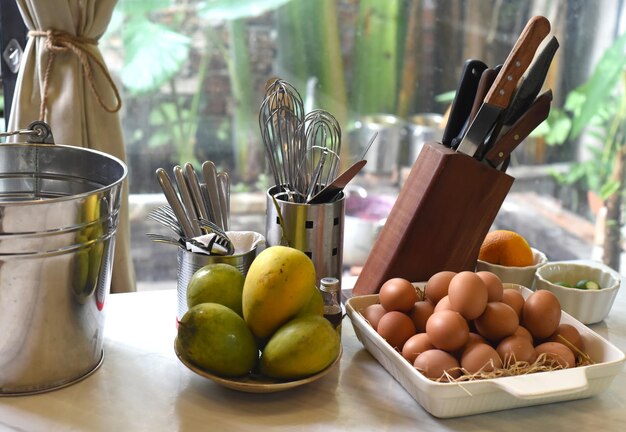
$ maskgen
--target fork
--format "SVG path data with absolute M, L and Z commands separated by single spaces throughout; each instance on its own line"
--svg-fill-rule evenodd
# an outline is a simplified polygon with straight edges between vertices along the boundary
M 176 232 L 183 239 L 195 245 L 204 249 L 207 249 L 207 247 L 192 239 L 185 238 L 178 224 L 173 211 L 169 205 L 165 205 L 155 208 L 149 212 L 148 217 L 167 226 Z M 216 224 L 204 218 L 198 218 L 198 222 L 200 226 L 205 232 L 215 234 L 213 243 L 214 243 L 220 246 L 226 250 L 226 255 L 232 255 L 235 250 L 232 242 L 223 229 L 222 229 Z M 211 250 L 212 243 L 208 246 L 208 250 Z
M 182 230 L 176 219 L 172 217 L 164 211 L 161 206 L 152 210 L 147 214 L 147 218 L 157 222 L 169 228 L 181 237 L 183 236 Z
M 227 250 L 227 255 L 232 255 L 234 252 L 234 246 L 232 242 L 225 232 L 216 224 L 208 220 L 200 217 L 198 221 L 201 228 L 207 232 L 215 234 L 216 242 L 219 245 L 223 247 Z
M 213 245 L 217 244 L 221 246 L 228 251 L 227 245 L 224 245 L 221 237 L 217 234 L 215 234 L 212 240 L 206 245 L 199 241 L 192 238 L 187 238 L 181 237 L 177 240 L 176 238 L 170 236 L 153 233 L 146 233 L 149 239 L 155 242 L 160 243 L 171 244 L 182 248 L 186 248 L 186 244 L 189 243 L 196 247 L 204 250 L 208 252 L 212 255 L 223 255 L 213 252 Z
M 179 247 L 185 247 L 181 238 L 177 239 L 173 237 L 155 233 L 146 233 L 146 236 L 151 240 L 158 243 L 162 243 L 175 245 Z

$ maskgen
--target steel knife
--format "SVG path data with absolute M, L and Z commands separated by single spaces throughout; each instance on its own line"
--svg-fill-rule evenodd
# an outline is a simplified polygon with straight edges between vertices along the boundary
M 476 90 L 474 100 L 464 125 L 457 135 L 452 141 L 451 148 L 457 149 L 470 124 L 471 124 L 482 104 L 485 97 L 498 74 L 498 70 L 494 68 L 487 68 L 481 75 L 480 80 Z
M 482 74 L 487 67 L 485 63 L 479 60 L 470 59 L 465 61 L 461 75 L 457 87 L 454 99 L 451 105 L 450 112 L 442 137 L 442 144 L 448 147 L 451 147 L 453 139 L 459 135 L 469 115 Z
M 503 112 L 507 108 L 520 79 L 530 64 L 538 47 L 542 41 L 549 33 L 551 29 L 549 21 L 544 16 L 535 16 L 530 19 L 514 46 L 492 86 L 476 116 L 462 140 L 457 150 L 473 157 L 485 140 Z
M 559 46 L 558 40 L 553 36 L 539 52 L 523 77 L 518 89 L 513 97 L 502 122 L 504 126 L 510 126 L 525 112 L 534 101 L 541 90 L 552 61 Z
M 548 90 L 538 96 L 532 104 L 518 119 L 507 132 L 502 135 L 486 153 L 483 160 L 493 167 L 499 167 L 503 162 L 520 143 L 541 123 L 548 117 L 549 112 L 552 99 L 552 91 Z
M 552 60 L 559 47 L 556 37 L 552 37 L 543 48 L 542 47 L 523 77 L 520 79 L 518 87 L 513 96 L 509 106 L 495 126 L 485 147 L 482 151 L 483 154 L 487 152 L 500 137 L 504 135 L 511 126 L 529 107 L 535 100 L 543 85 Z

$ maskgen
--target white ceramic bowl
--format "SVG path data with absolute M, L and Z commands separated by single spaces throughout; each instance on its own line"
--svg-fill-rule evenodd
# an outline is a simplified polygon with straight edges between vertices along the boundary
M 533 266 L 519 267 L 503 266 L 480 260 L 477 260 L 476 271 L 488 271 L 497 275 L 503 283 L 512 283 L 524 286 L 530 289 L 532 287 L 537 269 L 547 262 L 547 258 L 544 253 L 531 247 L 533 254 L 534 262 Z
M 544 289 L 553 292 L 560 301 L 562 309 L 584 324 L 592 324 L 603 320 L 609 313 L 620 287 L 620 276 L 614 271 L 608 267 L 599 263 L 591 265 L 564 261 L 546 264 L 537 271 L 535 277 L 535 290 Z M 564 287 L 554 283 L 556 282 L 565 282 L 573 286 L 581 279 L 593 280 L 598 283 L 602 289 L 596 290 L 588 290 Z

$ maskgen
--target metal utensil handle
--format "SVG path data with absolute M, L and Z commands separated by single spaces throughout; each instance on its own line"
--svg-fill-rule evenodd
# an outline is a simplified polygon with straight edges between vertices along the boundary
M 213 222 L 223 229 L 224 225 L 222 218 L 222 211 L 219 198 L 217 179 L 217 172 L 215 164 L 211 161 L 205 161 L 202 166 L 202 170 L 203 176 L 207 189 L 209 195 L 211 208 L 213 209 L 213 214 L 215 219 Z
M 188 219 L 181 202 L 177 195 L 172 182 L 167 173 L 163 168 L 158 168 L 156 171 L 157 177 L 167 201 L 168 201 L 180 225 L 185 237 L 192 238 L 194 235 L 193 229 L 189 220 Z
M 224 171 L 217 173 L 217 180 L 219 188 L 218 193 L 220 200 L 221 209 L 222 213 L 223 227 L 224 231 L 228 231 L 230 228 L 230 181 L 228 173 Z
M 179 165 L 176 165 L 173 170 L 176 183 L 177 184 L 181 200 L 183 207 L 188 216 L 188 218 L 194 231 L 194 235 L 197 236 L 203 234 L 198 223 L 198 216 L 191 192 L 184 175 L 183 170 Z
M 184 168 L 185 176 L 189 190 L 191 194 L 193 203 L 195 207 L 196 212 L 199 217 L 208 218 L 210 217 L 209 214 L 210 211 L 208 207 L 202 192 L 199 180 L 196 173 L 195 169 L 191 163 L 186 163 Z

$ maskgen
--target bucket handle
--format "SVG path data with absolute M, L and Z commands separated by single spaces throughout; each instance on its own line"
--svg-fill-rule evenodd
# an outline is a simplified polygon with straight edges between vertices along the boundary
M 35 121 L 30 123 L 26 129 L 21 129 L 13 131 L 5 132 L 0 133 L 0 137 L 6 137 L 16 135 L 28 135 L 27 139 L 27 143 L 43 143 L 54 144 L 54 139 L 51 130 L 50 126 L 46 123 L 42 121 Z

